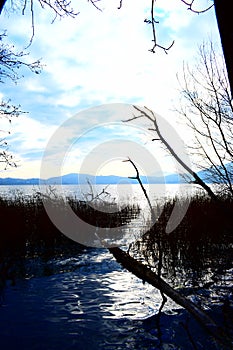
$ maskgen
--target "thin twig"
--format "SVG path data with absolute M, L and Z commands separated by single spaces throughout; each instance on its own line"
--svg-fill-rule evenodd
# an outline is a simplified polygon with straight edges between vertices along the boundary
M 162 296 L 162 301 L 158 311 L 156 323 L 157 323 L 158 337 L 160 345 L 161 347 L 162 345 L 162 334 L 160 322 L 162 311 L 162 310 L 168 299 L 167 298 L 164 293 L 160 290 L 161 298 Z
M 193 3 L 194 5 L 195 0 L 193 0 L 190 2 L 183 0 L 180 1 L 185 4 L 185 5 L 189 7 L 187 9 L 194 13 L 199 14 L 204 13 L 208 11 L 213 7 L 214 7 L 214 4 L 213 4 L 206 8 L 202 10 L 195 10 L 193 7 Z
M 142 109 L 136 106 L 134 106 L 135 109 L 141 113 L 139 117 L 143 116 L 153 122 L 156 132 L 158 136 L 161 141 L 166 147 L 167 149 L 174 158 L 188 173 L 192 175 L 199 185 L 201 185 L 207 192 L 212 199 L 216 200 L 218 199 L 217 197 L 207 184 L 199 177 L 197 173 L 192 170 L 179 156 L 170 145 L 169 143 L 163 136 L 158 125 L 156 117 L 152 110 L 146 107 L 143 108 L 145 109 Z M 137 119 L 137 116 L 131 119 Z
M 102 1 L 100 0 L 89 0 L 87 1 L 91 2 L 94 7 L 98 10 L 102 12 L 101 8 L 99 8 L 96 4 L 96 2 Z
M 122 7 L 123 0 L 120 0 L 120 2 L 118 8 L 119 9 L 123 8 Z
M 174 39 L 173 42 L 167 47 L 163 46 L 157 43 L 156 35 L 155 24 L 158 24 L 159 22 L 155 20 L 154 15 L 154 9 L 155 1 L 157 0 L 152 0 L 151 3 L 151 16 L 150 20 L 147 20 L 147 19 L 143 22 L 150 24 L 152 28 L 152 34 L 153 38 L 152 40 L 154 43 L 153 47 L 150 49 L 149 50 L 150 52 L 155 53 L 155 48 L 157 47 L 164 50 L 164 51 L 167 55 L 168 52 L 174 44 Z
M 129 158 L 128 159 L 123 161 L 124 162 L 130 162 L 133 166 L 136 172 L 136 176 L 134 177 L 130 177 L 128 178 L 137 180 L 140 185 L 150 208 L 151 214 L 151 216 L 154 223 L 156 220 L 155 212 L 154 211 L 151 203 L 145 188 L 142 183 L 138 169 L 134 162 Z

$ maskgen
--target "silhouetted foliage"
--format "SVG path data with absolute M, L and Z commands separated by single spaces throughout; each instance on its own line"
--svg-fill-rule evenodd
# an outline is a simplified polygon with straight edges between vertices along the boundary
M 5 31 L 4 33 L 0 34 L 0 83 L 4 83 L 6 79 L 10 79 L 16 81 L 21 77 L 19 73 L 22 67 L 26 67 L 34 73 L 39 74 L 41 70 L 40 59 L 30 63 L 23 59 L 30 54 L 29 53 L 22 51 L 17 52 L 14 47 L 4 42 L 6 41 L 7 35 Z
M 0 83 L 4 83 L 9 79 L 15 82 L 23 76 L 19 74 L 22 68 L 27 68 L 32 72 L 38 74 L 40 73 L 42 67 L 40 61 L 38 60 L 30 63 L 23 59 L 29 54 L 22 51 L 19 52 L 15 51 L 14 47 L 8 45 L 5 41 L 7 36 L 5 31 L 4 33 L 0 34 Z M 7 139 L 8 130 L 4 130 L 0 129 L 0 162 L 3 166 L 1 170 L 5 169 L 9 166 L 16 167 L 16 162 L 13 156 L 9 150 Z M 0 119 L 8 120 L 9 123 L 11 123 L 13 119 L 23 113 L 21 110 L 20 106 L 16 106 L 12 104 L 10 99 L 6 100 L 1 99 L 0 104 Z
M 20 196 L 13 198 L 0 198 L 0 220 L 1 224 L 0 245 L 0 255 L 19 255 L 25 257 L 36 255 L 45 254 L 49 251 L 52 256 L 58 254 L 72 254 L 79 244 L 71 240 L 61 233 L 53 224 L 48 216 L 44 207 L 43 201 L 41 196 L 37 194 L 35 196 L 27 198 Z M 139 208 L 135 206 L 128 206 L 116 212 L 108 213 L 102 211 L 104 204 L 99 203 L 96 210 L 83 201 L 68 198 L 67 203 L 80 218 L 88 223 L 97 227 L 119 227 L 128 222 L 139 214 Z M 53 200 L 54 206 L 59 205 L 60 198 Z M 113 205 L 115 211 L 117 206 Z M 65 211 L 61 214 L 65 215 Z
M 220 207 L 230 212 L 233 212 L 233 201 L 231 197 L 223 197 L 217 202 L 206 196 L 195 196 L 191 201 L 187 212 L 184 219 L 174 231 L 169 234 L 167 234 L 165 229 L 176 200 L 182 208 L 182 199 L 175 198 L 174 200 L 166 203 L 162 213 L 155 225 L 146 233 L 140 241 L 136 243 L 136 247 L 146 260 L 149 266 L 154 266 L 157 270 L 158 256 L 158 241 L 162 252 L 162 274 L 175 283 L 196 286 L 212 281 L 213 285 L 216 281 L 223 281 L 226 271 L 233 267 L 232 257 L 233 249 L 233 237 L 231 221 L 227 222 L 225 217 L 219 209 Z
M 219 188 L 221 192 L 225 190 L 233 197 L 232 179 L 233 181 L 233 127 L 233 108 L 228 79 L 222 55 L 216 53 L 212 42 L 203 45 L 199 48 L 196 66 L 192 68 L 188 65 L 184 65 L 183 75 L 180 79 L 181 89 L 181 98 L 180 105 L 176 108 L 178 113 L 192 130 L 195 138 L 189 146 L 190 153 L 195 155 L 196 165 L 200 170 L 205 170 L 205 181 L 223 184 Z

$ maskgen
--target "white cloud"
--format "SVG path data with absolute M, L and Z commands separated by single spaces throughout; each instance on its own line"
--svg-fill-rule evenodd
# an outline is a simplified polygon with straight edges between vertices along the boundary
M 101 1 L 100 5 L 104 8 L 104 12 L 98 12 L 88 1 L 78 1 L 78 6 L 81 12 L 76 19 L 63 19 L 51 25 L 52 16 L 47 10 L 37 9 L 35 13 L 35 36 L 33 44 L 29 49 L 34 60 L 41 57 L 46 65 L 41 75 L 32 77 L 28 74 L 22 82 L 23 89 L 17 93 L 22 96 L 22 100 L 28 98 L 36 111 L 47 108 L 54 109 L 53 115 L 50 111 L 48 123 L 34 120 L 31 112 L 30 117 L 22 116 L 13 126 L 14 134 L 11 139 L 12 145 L 17 144 L 17 153 L 23 155 L 43 150 L 58 121 L 67 118 L 72 115 L 70 111 L 77 107 L 77 113 L 82 107 L 83 100 L 91 106 L 96 104 L 118 102 L 129 102 L 146 105 L 153 109 L 164 117 L 168 116 L 173 124 L 173 114 L 169 112 L 178 96 L 176 74 L 181 69 L 184 60 L 192 61 L 195 55 L 197 41 L 201 42 L 209 33 L 210 23 L 213 33 L 217 32 L 215 19 L 213 13 L 196 16 L 188 11 L 180 1 L 160 0 L 156 1 L 156 13 L 160 18 L 160 24 L 156 26 L 158 39 L 160 44 L 168 44 L 175 38 L 175 44 L 168 55 L 158 49 L 155 54 L 150 53 L 152 34 L 150 27 L 144 23 L 144 19 L 150 15 L 149 5 L 140 0 L 128 0 L 124 2 L 121 10 L 117 10 L 118 1 Z M 31 33 L 30 12 L 28 8 L 27 15 L 21 16 L 12 14 L 11 18 L 3 20 L 2 25 L 9 26 L 9 36 L 12 41 L 16 40 L 21 47 L 28 44 Z M 92 125 L 88 119 L 84 119 L 79 122 L 86 130 Z M 63 110 L 63 117 L 57 115 L 56 106 L 61 106 Z M 107 121 L 96 118 L 96 123 Z
M 57 127 L 55 126 L 48 126 L 25 115 L 21 115 L 21 116 L 13 121 L 12 128 L 12 135 L 8 139 L 10 146 L 11 144 L 12 151 L 18 154 L 24 155 L 30 152 L 43 152 L 47 142 Z M 14 145 L 18 145 L 15 148 Z
M 40 82 L 39 83 L 39 79 L 32 78 L 28 78 L 24 81 L 22 81 L 22 84 L 27 91 L 38 93 L 43 92 L 41 93 L 47 92 L 47 90 L 45 86 Z
M 0 172 L 1 177 L 6 178 L 4 177 L 21 178 L 25 179 L 30 178 L 38 178 L 39 176 L 41 163 L 40 160 L 33 160 L 27 161 L 26 162 L 24 158 L 17 157 L 16 162 L 17 167 L 7 168 L 9 169 Z

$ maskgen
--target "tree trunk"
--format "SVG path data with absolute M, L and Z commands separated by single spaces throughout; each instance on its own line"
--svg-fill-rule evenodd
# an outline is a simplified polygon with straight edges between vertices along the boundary
M 0 15 L 2 11 L 5 4 L 6 0 L 0 0 Z
M 109 250 L 120 264 L 129 271 L 142 280 L 150 284 L 156 288 L 169 297 L 178 304 L 183 307 L 194 316 L 197 321 L 207 330 L 209 334 L 215 338 L 225 349 L 233 349 L 231 341 L 221 328 L 202 310 L 189 300 L 174 289 L 168 284 L 160 277 L 146 266 L 132 257 L 127 253 L 123 251 L 117 247 L 109 248 Z
M 218 26 L 224 56 L 230 85 L 231 92 L 231 96 L 233 96 L 233 32 L 232 13 L 231 9 L 229 7 L 229 1 L 225 0 L 214 0 L 215 10 Z

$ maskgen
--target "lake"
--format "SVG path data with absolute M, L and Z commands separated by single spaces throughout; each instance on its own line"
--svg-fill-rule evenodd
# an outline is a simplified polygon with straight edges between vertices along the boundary
M 96 185 L 91 188 L 87 185 L 65 185 L 61 186 L 55 185 L 50 187 L 55 188 L 56 193 L 81 199 L 90 199 L 90 193 L 93 191 L 95 195 L 104 191 L 110 194 L 102 197 L 109 201 L 113 200 L 120 201 L 123 199 L 123 201 L 131 203 L 134 201 L 138 203 L 145 200 L 142 190 L 138 184 L 125 185 L 119 184 L 121 185 Z M 161 200 L 168 198 L 173 198 L 176 196 L 180 197 L 188 195 L 192 195 L 199 192 L 203 192 L 200 186 L 192 184 L 154 184 L 144 186 L 149 196 L 152 201 Z M 12 186 L 0 185 L 0 196 L 14 197 L 18 195 L 30 196 L 38 192 L 43 192 L 48 191 L 48 186 L 24 185 L 10 185 Z
M 59 258 L 46 262 L 47 273 L 39 274 L 44 262 L 40 262 L 40 267 L 34 264 L 27 266 L 28 274 L 27 278 L 16 281 L 16 286 L 11 286 L 9 282 L 3 293 L 0 311 L 0 335 L 1 349 L 44 350 L 56 350 L 85 349 L 89 350 L 102 349 L 136 349 L 140 350 L 155 349 L 190 349 L 190 334 L 184 329 L 187 324 L 198 349 L 219 349 L 206 335 L 197 323 L 186 312 L 170 301 L 166 304 L 158 326 L 157 314 L 161 301 L 161 296 L 157 290 L 139 280 L 134 276 L 120 267 L 106 250 L 89 249 L 68 259 Z M 51 273 L 55 265 L 58 273 Z M 73 271 L 66 272 L 68 268 Z
M 23 264 L 24 278 L 17 278 L 13 286 L 9 280 L 1 294 L 0 319 L 0 343 L 2 349 L 42 350 L 97 349 L 141 349 L 187 349 L 194 348 L 193 343 L 196 349 L 219 349 L 194 320 L 190 318 L 186 311 L 176 305 L 170 299 L 165 305 L 159 324 L 157 314 L 161 301 L 160 293 L 154 288 L 138 279 L 120 266 L 106 249 L 85 248 L 69 257 L 59 256 L 46 258 L 40 257 L 28 258 Z M 107 195 L 108 200 L 118 200 L 142 204 L 145 200 L 138 185 L 132 185 L 132 192 L 126 191 L 126 187 L 119 189 L 111 185 L 105 190 L 111 194 L 111 199 Z M 194 186 L 187 185 L 167 185 L 166 192 L 157 185 L 152 185 L 151 199 L 161 201 L 164 197 L 186 196 Z M 30 197 L 39 189 L 31 186 L 0 186 L 0 195 L 15 197 L 18 193 Z M 75 186 L 65 185 L 63 189 L 65 195 L 80 198 L 87 196 L 91 188 L 87 188 L 86 194 Z M 215 312 L 217 316 L 220 302 L 216 300 Z M 203 289 L 202 293 L 210 292 L 215 296 L 215 289 L 209 291 Z M 103 186 L 96 188 L 97 193 L 102 192 Z M 189 298 L 198 298 L 191 294 Z

